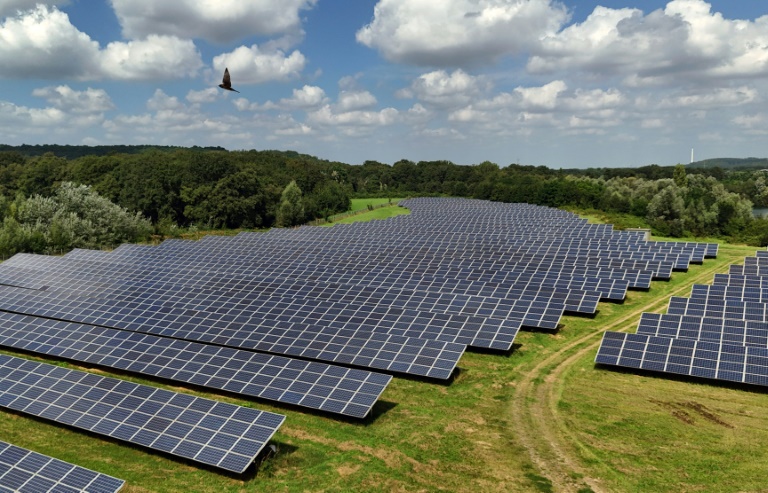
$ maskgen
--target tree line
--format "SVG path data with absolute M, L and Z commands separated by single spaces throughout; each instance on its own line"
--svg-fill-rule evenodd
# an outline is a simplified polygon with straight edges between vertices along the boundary
M 415 162 L 403 159 L 390 165 L 371 160 L 357 165 L 325 160 L 292 151 L 228 151 L 215 148 L 141 148 L 104 154 L 102 147 L 89 154 L 87 146 L 77 146 L 74 159 L 48 152 L 41 155 L 25 154 L 22 149 L 0 150 L 0 214 L 5 228 L 25 238 L 24 252 L 57 248 L 70 240 L 71 245 L 91 245 L 84 235 L 104 241 L 139 241 L 151 234 L 166 235 L 174 229 L 263 228 L 275 226 L 291 226 L 349 210 L 351 197 L 401 197 L 421 195 L 444 195 L 606 211 L 650 225 L 658 233 L 671 236 L 715 236 L 760 244 L 768 244 L 768 222 L 752 218 L 752 206 L 768 206 L 768 185 L 763 171 L 652 165 L 636 168 L 551 169 L 543 166 L 499 165 L 488 161 L 472 165 L 458 165 L 446 160 Z M 49 211 L 59 208 L 66 211 L 66 202 L 38 204 L 43 200 L 64 200 L 59 194 L 74 194 L 75 189 L 81 196 L 94 195 L 117 207 L 125 217 L 137 222 L 129 227 L 114 216 L 112 222 L 126 226 L 125 234 L 94 235 L 100 224 L 92 216 L 79 223 L 64 211 L 54 218 Z M 5 254 L 20 246 L 0 241 L 0 253 Z M 22 212 L 39 209 L 48 211 L 43 218 Z M 46 227 L 54 232 L 41 233 Z

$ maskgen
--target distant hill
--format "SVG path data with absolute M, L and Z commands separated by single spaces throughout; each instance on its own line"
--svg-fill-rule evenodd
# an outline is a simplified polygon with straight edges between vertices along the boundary
M 748 158 L 717 158 L 698 161 L 685 166 L 689 168 L 712 168 L 719 167 L 723 169 L 735 170 L 744 169 L 768 169 L 768 158 L 758 158 L 750 157 Z
M 59 145 L 55 144 L 33 145 L 24 144 L 17 146 L 13 146 L 4 144 L 0 144 L 0 151 L 14 151 L 25 156 L 39 156 L 44 154 L 50 152 L 57 156 L 72 159 L 88 155 L 101 156 L 111 154 L 136 154 L 151 149 L 171 151 L 178 149 L 184 149 L 184 147 L 174 146 L 138 145 L 99 145 L 95 146 L 79 145 Z M 190 149 L 206 150 L 205 151 L 215 150 L 226 151 L 224 147 L 202 147 L 194 146 Z

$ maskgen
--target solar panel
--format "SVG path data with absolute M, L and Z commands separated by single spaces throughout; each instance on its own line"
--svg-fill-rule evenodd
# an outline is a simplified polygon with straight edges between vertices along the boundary
M 115 493 L 121 490 L 124 485 L 125 481 L 53 458 L 4 442 L 0 441 L 0 491 L 7 492 L 32 493 Z
M 41 298 L 12 292 L 12 288 L 1 288 L 0 309 L 12 312 L 144 333 L 236 348 L 243 348 L 284 355 L 358 366 L 441 379 L 449 378 L 467 346 L 461 344 L 404 336 L 275 321 L 268 328 L 247 320 L 229 319 L 225 315 L 198 314 L 187 309 L 173 312 L 159 308 L 148 302 L 142 305 L 125 303 L 107 306 L 79 301 L 70 302 L 53 298 Z M 516 334 L 517 330 L 513 325 L 508 329 Z
M 4 346 L 133 372 L 308 408 L 360 418 L 367 415 L 393 377 L 387 375 L 271 355 L 171 339 L 124 331 L 8 313 L 0 311 L 0 345 Z
M 699 340 L 737 345 L 768 347 L 768 323 L 764 322 L 696 316 L 647 313 L 643 313 L 637 329 L 637 334 L 674 338 Z
M 752 347 L 705 341 L 659 337 L 640 334 L 610 332 L 605 332 L 595 360 L 598 364 L 677 374 L 704 378 L 764 386 L 768 385 L 768 349 L 763 347 Z
M 768 289 L 764 289 L 758 286 L 732 285 L 724 285 L 720 284 L 714 285 L 705 285 L 695 284 L 692 288 L 691 298 L 722 299 L 749 301 L 764 303 L 768 302 Z
M 685 315 L 759 321 L 767 321 L 766 312 L 768 304 L 746 301 L 717 299 L 695 298 L 671 297 L 668 306 L 667 313 L 677 315 Z
M 138 384 L 0 354 L 0 406 L 9 409 L 138 445 L 237 473 L 242 473 L 253 461 L 284 421 L 285 416 Z

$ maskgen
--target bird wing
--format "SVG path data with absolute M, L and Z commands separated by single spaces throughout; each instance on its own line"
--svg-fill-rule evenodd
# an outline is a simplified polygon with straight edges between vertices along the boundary
M 231 82 L 230 75 L 228 71 L 228 68 L 225 68 L 225 70 L 223 78 L 223 85 L 226 89 L 227 88 L 231 87 Z

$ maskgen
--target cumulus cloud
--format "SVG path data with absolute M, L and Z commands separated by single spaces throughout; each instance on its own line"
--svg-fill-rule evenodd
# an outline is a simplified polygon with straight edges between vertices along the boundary
M 184 38 L 202 38 L 213 42 L 224 43 L 255 35 L 265 36 L 300 30 L 301 21 L 300 14 L 302 10 L 311 8 L 317 0 L 257 0 L 253 1 L 231 0 L 222 0 L 201 2 L 197 0 L 180 0 L 159 2 L 155 0 L 110 0 L 126 37 L 138 39 L 154 34 L 159 34 Z
M 171 36 L 163 36 L 151 35 L 146 40 L 110 43 L 100 54 L 101 67 L 105 76 L 113 79 L 128 80 L 163 80 L 194 76 L 203 65 L 200 55 L 192 41 L 184 40 Z
M 70 0 L 0 0 L 0 17 L 3 17 L 25 11 L 31 10 L 40 5 L 44 5 L 53 6 L 57 5 L 68 4 Z
M 307 121 L 323 125 L 340 126 L 385 126 L 393 124 L 397 119 L 400 113 L 394 108 L 386 108 L 379 111 L 348 111 L 336 112 L 330 105 L 326 105 L 321 108 L 308 114 Z
M 735 88 L 722 88 L 701 93 L 694 93 L 677 96 L 665 97 L 659 104 L 659 108 L 684 108 L 707 109 L 719 108 L 742 105 L 754 102 L 758 97 L 758 93 L 754 88 L 744 87 Z
M 379 51 L 387 60 L 422 66 L 453 67 L 465 67 L 492 63 L 502 56 L 524 52 L 536 46 L 541 38 L 556 33 L 568 18 L 567 10 L 560 3 L 549 0 L 449 0 L 426 2 L 422 0 L 379 0 L 375 7 L 373 21 L 356 32 L 356 41 Z
M 223 73 L 225 68 L 229 69 L 232 79 L 233 86 L 237 87 L 237 83 L 250 84 L 261 83 L 271 81 L 285 81 L 298 77 L 306 64 L 306 59 L 300 51 L 296 50 L 287 55 L 281 50 L 277 49 L 270 50 L 261 48 L 255 44 L 250 47 L 240 46 L 231 52 L 222 54 L 214 57 L 213 62 L 214 69 L 219 73 Z
M 11 78 L 26 78 L 91 80 L 105 78 L 120 80 L 146 80 L 171 79 L 195 75 L 202 65 L 200 54 L 192 42 L 169 36 L 149 36 L 146 40 L 110 43 L 103 49 L 85 33 L 79 31 L 71 23 L 67 14 L 44 5 L 38 5 L 35 9 L 5 20 L 0 26 L 0 63 L 3 67 L 0 77 Z
M 73 113 L 101 113 L 115 108 L 110 96 L 102 89 L 96 89 L 88 88 L 84 91 L 76 91 L 66 85 L 62 85 L 55 87 L 46 87 L 33 90 L 33 96 L 44 98 L 50 104 L 54 107 L 60 110 Z
M 299 108 L 303 109 L 316 107 L 327 103 L 328 99 L 323 89 L 317 86 L 304 85 L 301 89 L 293 89 L 293 96 L 290 98 L 281 99 L 280 104 L 285 107 L 292 108 Z
M 629 86 L 644 86 L 666 84 L 678 84 L 683 80 L 692 81 L 704 78 L 716 79 L 768 75 L 768 17 L 764 16 L 754 21 L 725 19 L 721 14 L 711 11 L 711 5 L 702 0 L 672 0 L 664 8 L 645 14 L 637 9 L 612 9 L 598 6 L 584 22 L 570 26 L 545 38 L 529 60 L 527 67 L 533 73 L 551 73 L 577 70 L 602 76 L 618 76 Z
M 398 92 L 399 97 L 414 97 L 420 100 L 437 106 L 448 107 L 466 104 L 482 95 L 491 86 L 481 77 L 469 75 L 460 68 L 449 74 L 443 70 L 439 70 L 423 74 L 414 80 L 409 88 Z
M 34 129 L 38 127 L 47 127 L 59 125 L 65 120 L 66 114 L 60 109 L 51 107 L 39 109 L 16 105 L 9 102 L 0 101 L 0 127 L 5 131 L 13 133 L 19 129 Z
M 148 112 L 134 115 L 120 114 L 104 122 L 103 127 L 107 141 L 134 142 L 140 143 L 150 141 L 162 144 L 185 145 L 235 145 L 242 146 L 250 137 L 250 132 L 242 131 L 243 123 L 230 116 L 213 116 L 201 112 L 199 104 L 186 105 L 177 98 L 157 89 L 147 102 Z
M 377 100 L 374 95 L 367 91 L 342 91 L 339 95 L 337 105 L 337 109 L 342 112 L 345 112 L 375 107 Z
M 50 79 L 60 77 L 76 79 L 88 79 L 96 77 L 99 72 L 98 61 L 99 45 L 86 34 L 79 31 L 71 24 L 68 15 L 54 8 L 50 9 L 44 5 L 38 5 L 35 9 L 6 19 L 0 26 L 0 64 L 3 68 L 1 76 L 7 78 L 35 78 Z
M 89 88 L 83 91 L 78 91 L 64 85 L 39 88 L 32 91 L 32 95 L 46 100 L 48 106 L 41 108 L 32 108 L 18 105 L 8 102 L 0 101 L 0 131 L 6 139 L 26 139 L 31 135 L 39 135 L 49 139 L 52 133 L 70 139 L 80 133 L 103 123 L 105 112 L 115 108 L 108 94 L 104 90 Z
M 527 109 L 536 108 L 540 108 L 550 110 L 556 107 L 558 96 L 567 89 L 567 85 L 562 80 L 557 80 L 540 87 L 529 87 L 527 88 L 519 87 L 514 90 L 520 97 L 520 106 Z
M 218 97 L 220 93 L 220 90 L 214 87 L 209 88 L 198 91 L 191 90 L 187 93 L 186 100 L 194 104 L 210 103 L 215 101 Z

